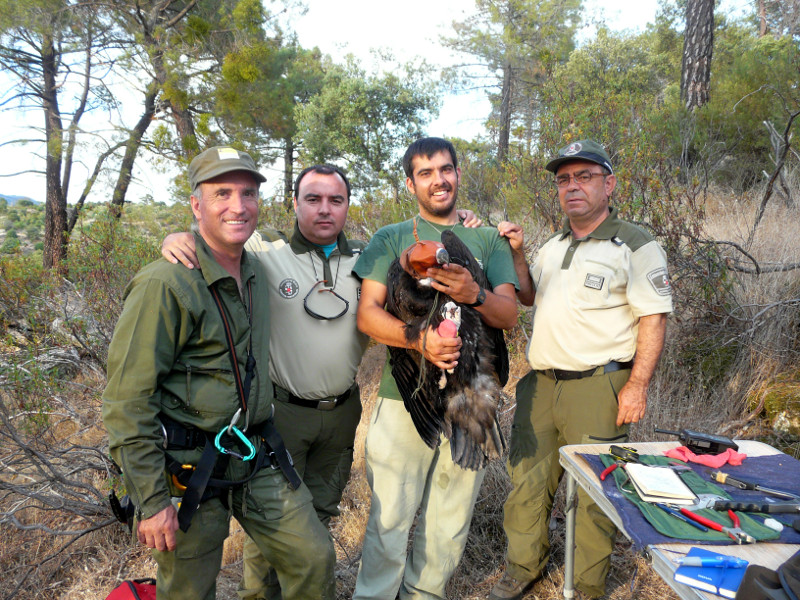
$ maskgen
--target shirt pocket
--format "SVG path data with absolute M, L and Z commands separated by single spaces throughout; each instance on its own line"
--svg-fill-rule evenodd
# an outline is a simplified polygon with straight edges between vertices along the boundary
M 222 361 L 213 361 L 207 366 L 200 366 L 189 363 L 177 363 L 173 373 L 161 384 L 167 393 L 161 403 L 168 409 L 180 409 L 198 419 L 218 419 L 233 414 L 239 405 L 233 373 L 229 361 L 226 367 Z
M 588 309 L 595 308 L 601 309 L 616 305 L 619 300 L 618 296 L 620 292 L 624 295 L 625 288 L 624 279 L 613 265 L 601 258 L 592 257 L 583 260 L 572 282 L 573 299 L 579 307 Z

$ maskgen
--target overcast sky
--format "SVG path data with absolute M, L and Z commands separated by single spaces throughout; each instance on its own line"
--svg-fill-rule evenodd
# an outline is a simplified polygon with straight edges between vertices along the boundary
M 430 63 L 442 67 L 457 62 L 457 58 L 440 45 L 440 39 L 453 35 L 452 22 L 463 20 L 475 5 L 467 0 L 406 0 L 400 3 L 377 3 L 373 0 L 307 0 L 308 13 L 288 24 L 297 32 L 302 47 L 318 47 L 338 61 L 350 52 L 360 58 L 366 68 L 372 61 L 370 49 L 389 48 L 402 63 L 421 55 Z M 488 114 L 489 105 L 482 93 L 456 96 L 448 95 L 443 90 L 443 103 L 440 117 L 433 122 L 428 131 L 431 135 L 455 136 L 469 139 L 483 132 L 482 123 Z M 584 22 L 603 20 L 614 29 L 641 30 L 654 19 L 659 0 L 584 0 Z M 44 168 L 31 154 L 42 148 L 0 146 L 0 173 L 15 172 L 29 167 Z M 0 193 L 11 195 L 26 195 L 38 200 L 44 200 L 44 178 L 27 175 L 14 177 L 0 177 Z M 167 177 L 136 168 L 137 182 L 128 194 L 131 199 L 149 193 L 157 200 L 166 200 Z M 27 136 L 24 131 L 11 125 L 16 120 L 8 113 L 3 113 L 4 128 L 0 132 L 0 143 Z M 73 175 L 74 183 L 71 195 L 79 192 L 86 174 L 79 171 Z M 726 0 L 746 7 L 752 0 Z M 262 170 L 272 180 L 271 173 L 278 177 L 278 172 L 266 167 Z M 33 114 L 35 124 L 41 122 L 42 115 Z M 137 164 L 142 167 L 145 161 L 140 158 Z

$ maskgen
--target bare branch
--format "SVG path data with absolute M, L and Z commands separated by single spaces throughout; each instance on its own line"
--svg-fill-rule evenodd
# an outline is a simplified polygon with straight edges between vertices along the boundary
M 788 153 L 790 149 L 791 128 L 794 120 L 800 115 L 800 110 L 790 115 L 782 136 L 783 146 L 776 162 L 776 167 L 768 182 L 752 229 L 747 242 L 748 247 L 752 244 L 759 224 L 762 218 L 768 202 L 771 196 L 774 185 L 783 168 Z

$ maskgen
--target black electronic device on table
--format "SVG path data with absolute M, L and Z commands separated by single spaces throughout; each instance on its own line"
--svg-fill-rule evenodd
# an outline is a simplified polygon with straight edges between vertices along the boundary
M 682 429 L 679 431 L 673 431 L 655 428 L 655 433 L 663 433 L 677 436 L 683 445 L 696 454 L 719 454 L 729 449 L 738 450 L 738 445 L 729 438 L 722 436 L 704 433 L 686 429 Z

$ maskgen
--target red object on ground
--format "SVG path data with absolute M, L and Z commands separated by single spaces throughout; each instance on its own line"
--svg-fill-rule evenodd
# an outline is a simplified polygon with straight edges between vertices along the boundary
M 113 590 L 106 598 L 106 600 L 156 600 L 156 589 L 155 580 L 150 578 L 125 581 Z

